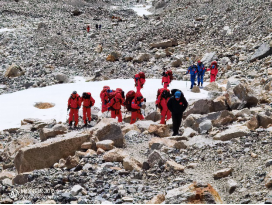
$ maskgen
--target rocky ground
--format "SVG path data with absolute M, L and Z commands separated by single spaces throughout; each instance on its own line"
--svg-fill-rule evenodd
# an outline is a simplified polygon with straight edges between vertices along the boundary
M 74 76 L 84 76 L 89 81 L 105 80 L 114 78 L 130 78 L 140 70 L 146 73 L 147 78 L 159 78 L 163 67 L 171 68 L 177 80 L 185 80 L 189 78 L 182 74 L 192 62 L 201 59 L 207 67 L 212 60 L 217 60 L 219 64 L 219 73 L 217 81 L 226 86 L 221 87 L 214 83 L 203 88 L 209 91 L 209 99 L 196 101 L 189 106 L 185 113 L 179 136 L 171 137 L 171 120 L 165 125 L 159 125 L 160 114 L 148 105 L 146 109 L 146 120 L 129 126 L 130 116 L 126 115 L 125 122 L 118 124 L 115 120 L 101 117 L 91 123 L 90 127 L 77 130 L 68 130 L 66 122 L 58 122 L 54 120 L 24 119 L 20 128 L 7 129 L 0 132 L 0 194 L 0 203 L 163 203 L 272 203 L 272 135 L 271 85 L 272 67 L 272 31 L 271 18 L 272 2 L 247 0 L 238 1 L 154 1 L 150 10 L 154 15 L 139 17 L 131 10 L 120 9 L 111 10 L 112 3 L 105 1 L 81 1 L 77 0 L 59 1 L 48 0 L 22 1 L 1 0 L 0 5 L 0 53 L 2 57 L 0 68 L 0 95 L 34 87 L 42 87 L 54 84 L 72 82 Z M 122 23 L 111 19 L 112 15 L 122 17 Z M 95 23 L 102 24 L 101 32 L 95 30 Z M 1 28 L 15 29 L 7 32 L 1 32 Z M 90 33 L 85 33 L 88 23 L 91 27 Z M 209 74 L 205 74 L 205 80 L 209 81 Z M 202 92 L 196 87 L 193 92 Z

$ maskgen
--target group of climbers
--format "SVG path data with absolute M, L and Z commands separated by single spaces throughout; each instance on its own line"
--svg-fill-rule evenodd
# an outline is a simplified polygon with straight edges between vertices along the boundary
M 213 61 L 208 69 L 205 68 L 204 64 L 200 61 L 198 61 L 196 66 L 194 64 L 190 66 L 185 74 L 190 74 L 191 85 L 190 89 L 192 89 L 195 84 L 195 79 L 197 75 L 198 86 L 203 86 L 203 79 L 206 71 L 210 71 L 211 72 L 210 77 L 210 82 L 214 82 L 216 78 L 216 76 L 218 72 L 218 66 L 216 61 Z
M 77 127 L 78 123 L 78 112 L 81 107 L 81 104 L 83 107 L 83 120 L 86 127 L 88 121 L 90 124 L 91 118 L 91 107 L 94 106 L 95 102 L 95 101 L 92 97 L 90 92 L 84 92 L 82 95 L 82 97 L 79 96 L 75 90 L 71 95 L 68 100 L 68 106 L 67 111 L 70 110 L 69 117 L 69 125 L 71 128 L 73 120 L 75 122 L 73 127 Z
M 126 95 L 120 87 L 115 90 L 111 90 L 109 86 L 104 86 L 100 94 L 102 105 L 102 113 L 111 111 L 111 118 L 118 118 L 118 122 L 122 122 L 122 116 L 121 107 L 124 106 L 128 112 L 131 112 L 131 119 L 130 124 L 134 124 L 138 119 L 143 121 L 144 117 L 140 110 L 146 101 L 141 92 L 141 91 L 146 81 L 144 72 L 140 72 L 134 76 L 136 91 L 131 90 Z M 173 89 L 170 91 L 168 88 L 173 78 L 172 70 L 167 70 L 162 73 L 162 82 L 163 88 L 158 89 L 156 101 L 156 107 L 161 111 L 161 119 L 160 124 L 166 124 L 166 121 L 172 118 L 173 124 L 173 136 L 178 135 L 178 131 L 181 124 L 183 112 L 187 109 L 188 103 L 181 90 Z M 91 107 L 95 104 L 95 100 L 92 98 L 91 93 L 83 93 L 82 97 L 79 96 L 75 90 L 71 95 L 68 101 L 68 111 L 70 108 L 69 120 L 69 124 L 71 127 L 73 119 L 75 122 L 74 126 L 76 127 L 78 123 L 78 112 L 83 102 L 83 119 L 86 126 L 91 120 Z M 210 83 L 215 81 L 218 70 L 217 62 L 213 61 L 209 69 L 206 69 L 204 65 L 201 61 L 198 61 L 197 65 L 190 66 L 186 74 L 190 73 L 191 77 L 192 89 L 194 85 L 196 76 L 198 81 L 198 86 L 203 86 L 203 78 L 206 71 L 211 71 Z

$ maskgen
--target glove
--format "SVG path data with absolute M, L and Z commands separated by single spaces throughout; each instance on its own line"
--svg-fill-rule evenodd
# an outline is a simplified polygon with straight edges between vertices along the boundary
M 142 106 L 141 102 L 140 104 L 137 105 L 141 108 Z
M 79 105 L 77 108 L 78 109 L 80 109 Z
M 146 102 L 146 98 L 144 98 L 143 101 Z
M 70 107 L 69 108 L 68 106 L 67 111 L 69 111 Z

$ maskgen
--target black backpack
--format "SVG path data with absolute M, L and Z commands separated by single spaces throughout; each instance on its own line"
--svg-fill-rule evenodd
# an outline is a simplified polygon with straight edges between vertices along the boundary
M 161 95 L 162 98 L 167 99 L 169 97 L 171 97 L 171 95 L 169 91 L 165 90 L 164 90 Z

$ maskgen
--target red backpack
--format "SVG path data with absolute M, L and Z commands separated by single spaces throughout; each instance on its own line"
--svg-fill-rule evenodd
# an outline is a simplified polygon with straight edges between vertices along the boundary
M 173 75 L 171 70 L 168 70 L 167 73 L 170 78 L 170 83 L 173 79 Z
M 140 78 L 146 79 L 145 78 L 145 73 L 143 72 L 139 72 L 139 74 Z
M 132 111 L 131 105 L 132 101 L 135 97 L 135 91 L 132 90 L 130 91 L 126 94 L 125 106 L 128 111 Z
M 104 86 L 103 89 L 100 94 L 100 98 L 102 98 L 102 94 L 108 92 L 106 91 L 110 89 L 110 87 L 108 86 Z
M 125 93 L 121 88 L 117 88 L 116 91 L 117 94 L 119 92 L 124 100 L 125 98 Z

